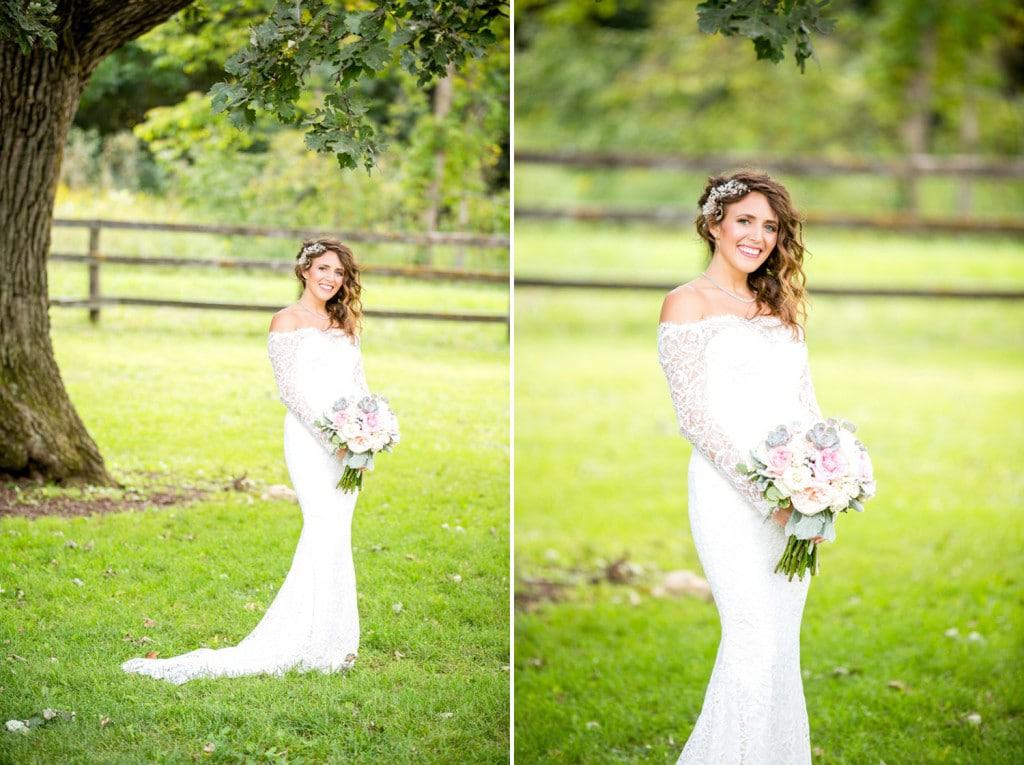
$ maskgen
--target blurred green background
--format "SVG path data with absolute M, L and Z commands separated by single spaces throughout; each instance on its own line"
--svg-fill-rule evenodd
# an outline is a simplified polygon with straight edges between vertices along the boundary
M 822 573 L 812 584 L 802 627 L 802 665 L 815 763 L 943 762 L 1010 763 L 1024 759 L 1023 686 L 1016 669 L 1024 658 L 1024 524 L 1020 519 L 1024 485 L 1016 456 L 1024 447 L 1017 423 L 1024 417 L 1024 305 L 1019 301 L 815 296 L 815 286 L 1024 290 L 1024 242 L 1020 235 L 955 235 L 917 229 L 852 230 L 810 225 L 805 234 L 810 305 L 807 339 L 816 394 L 825 413 L 851 418 L 874 457 L 880 490 L 865 512 L 840 523 L 838 541 L 822 549 Z M 698 716 L 720 636 L 715 605 L 696 598 L 664 596 L 665 573 L 683 568 L 701 574 L 686 515 L 686 470 L 691 448 L 679 434 L 654 342 L 663 292 L 517 288 L 515 299 L 515 737 L 517 762 L 675 762 Z M 840 2 L 829 7 L 838 24 L 833 36 L 813 38 L 819 59 L 802 76 L 790 59 L 776 65 L 757 60 L 749 39 L 702 36 L 697 30 L 696 2 L 605 2 L 517 3 L 516 149 L 678 154 L 727 153 L 845 159 L 964 154 L 1019 164 L 1024 134 L 1021 44 L 1024 14 L 1010 3 Z M 516 276 L 678 284 L 695 277 L 708 261 L 692 226 L 516 219 Z M 921 177 L 911 189 L 898 177 L 777 174 L 802 212 L 875 215 L 909 211 L 934 218 L 1021 219 L 1024 191 L 1020 178 Z M 517 208 L 670 208 L 693 216 L 705 177 L 728 166 L 695 171 L 578 169 L 530 162 L 515 166 Z

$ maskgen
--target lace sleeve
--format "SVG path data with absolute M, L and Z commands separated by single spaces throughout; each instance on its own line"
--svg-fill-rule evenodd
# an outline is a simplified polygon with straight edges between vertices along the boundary
M 813 419 L 818 420 L 824 419 L 819 405 L 817 401 L 812 381 L 809 360 L 805 357 L 799 385 L 799 399 L 801 406 Z M 804 336 L 801 334 L 801 341 L 804 342 Z
M 298 332 L 271 332 L 268 337 L 268 353 L 281 400 L 292 414 L 301 421 L 308 431 L 312 434 L 328 453 L 333 454 L 337 451 L 322 432 L 313 424 L 318 415 L 313 412 L 301 394 L 296 383 L 296 355 L 300 340 Z
M 766 517 L 772 508 L 754 484 L 736 469 L 737 463 L 746 461 L 709 413 L 704 354 L 705 346 L 711 335 L 707 326 L 661 323 L 658 332 L 658 346 L 659 360 L 667 380 L 680 431 L 702 455 L 710 461 L 743 498 L 748 500 L 762 517 Z

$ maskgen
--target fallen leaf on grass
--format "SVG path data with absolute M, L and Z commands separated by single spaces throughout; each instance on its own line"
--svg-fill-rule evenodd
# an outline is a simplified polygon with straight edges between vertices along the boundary
M 449 719 L 455 716 L 453 712 L 443 712 L 438 715 L 443 719 Z
M 890 680 L 887 684 L 888 688 L 898 691 L 902 693 L 908 691 L 905 683 L 900 680 Z
M 404 607 L 400 601 L 392 605 L 392 611 L 396 614 L 400 613 Z
M 824 755 L 824 751 L 821 747 L 815 746 L 812 750 L 812 754 L 817 757 L 820 757 Z
M 600 724 L 596 721 L 587 721 L 585 725 L 588 730 L 595 730 L 600 728 Z
M 104 716 L 100 720 L 99 724 L 101 729 L 107 727 L 111 721 L 109 717 Z
M 399 659 L 405 658 L 405 654 L 398 650 L 395 650 L 393 655 L 396 660 L 401 660 Z
M 159 656 L 159 652 L 155 651 L 150 651 L 145 654 L 145 658 L 153 659 L 158 657 Z
M 75 585 L 80 586 L 84 586 L 84 581 L 77 577 L 71 580 Z
M 150 628 L 156 626 L 156 621 L 149 617 L 144 617 L 143 624 L 145 627 Z
M 216 747 L 214 742 L 210 742 L 203 746 L 203 752 L 210 753 L 214 752 Z
M 981 715 L 975 712 L 973 712 L 961 717 L 963 721 L 971 725 L 978 726 L 981 724 L 982 720 Z
M 257 610 L 261 606 L 255 602 L 247 602 L 244 607 L 247 610 L 252 611 Z

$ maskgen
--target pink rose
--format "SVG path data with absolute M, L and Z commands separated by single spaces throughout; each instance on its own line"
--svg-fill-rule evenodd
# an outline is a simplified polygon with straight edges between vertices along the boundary
M 824 448 L 813 459 L 814 473 L 817 480 L 826 481 L 844 476 L 848 469 L 846 458 L 840 450 L 835 448 Z
M 336 429 L 340 430 L 347 420 L 347 413 L 345 410 L 341 410 L 334 413 L 332 420 L 332 422 L 335 428 Z
M 377 413 L 371 412 L 366 414 L 365 418 L 365 422 L 368 428 L 372 430 L 377 428 L 379 420 Z
M 781 476 L 786 469 L 792 464 L 793 455 L 791 450 L 783 446 L 779 446 L 771 449 L 767 455 L 767 472 L 776 476 Z

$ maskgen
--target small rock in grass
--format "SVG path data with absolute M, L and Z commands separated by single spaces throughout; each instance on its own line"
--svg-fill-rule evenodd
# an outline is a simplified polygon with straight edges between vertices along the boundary
M 887 684 L 888 688 L 901 692 L 906 692 L 907 689 L 905 684 L 900 680 L 890 680 Z
M 975 712 L 973 712 L 964 716 L 964 721 L 971 725 L 975 726 L 979 726 L 982 721 L 981 715 Z
M 455 716 L 453 712 L 443 712 L 438 715 L 443 719 L 450 719 Z
M 84 581 L 79 578 L 75 577 L 77 578 L 72 579 L 72 583 L 73 583 L 78 586 L 84 586 Z
M 53 719 L 57 716 L 57 712 L 51 708 L 45 708 L 42 712 L 43 719 L 48 721 Z
M 454 583 L 458 584 L 462 582 L 462 578 L 461 575 L 457 574 L 452 574 L 451 578 Z
M 395 650 L 393 655 L 396 660 L 399 660 L 405 657 L 405 654 L 398 650 Z
M 691 571 L 685 570 L 675 570 L 666 573 L 660 584 L 661 589 L 666 593 L 673 596 L 690 595 L 699 597 L 707 600 L 712 597 L 710 587 L 706 579 Z
M 282 500 L 295 501 L 297 497 L 293 489 L 285 485 L 277 484 L 267 486 L 267 490 L 261 495 L 261 500 Z
M 214 742 L 208 742 L 203 748 L 204 753 L 210 753 L 214 752 L 216 747 Z
M 107 727 L 111 721 L 109 717 L 105 716 L 100 719 L 99 726 L 100 724 L 101 729 Z
M 7 731 L 14 732 L 29 733 L 29 728 L 22 720 L 8 720 L 5 725 Z
M 400 613 L 404 607 L 401 602 L 393 603 L 392 610 L 395 614 Z
M 600 728 L 600 724 L 596 721 L 586 721 L 586 728 L 589 730 L 595 730 Z

